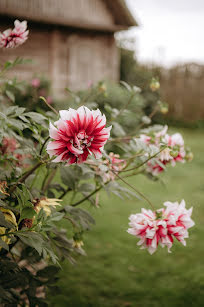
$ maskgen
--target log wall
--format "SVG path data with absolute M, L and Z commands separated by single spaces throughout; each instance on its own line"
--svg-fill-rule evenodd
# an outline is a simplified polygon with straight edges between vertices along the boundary
M 119 76 L 119 57 L 113 34 L 111 33 L 106 33 L 86 31 L 76 31 L 64 27 L 49 26 L 37 24 L 31 24 L 29 27 L 29 39 L 21 46 L 15 49 L 8 49 L 4 50 L 0 49 L 0 63 L 2 64 L 17 57 L 29 58 L 33 60 L 32 64 L 21 65 L 16 67 L 15 70 L 10 72 L 10 75 L 19 77 L 25 80 L 30 80 L 35 75 L 43 75 L 52 81 L 54 92 L 54 96 L 63 97 L 65 94 L 64 87 L 68 87 L 74 90 L 86 88 L 90 80 L 94 83 L 103 79 L 118 80 Z M 12 23 L 5 22 L 0 24 L 0 31 L 11 27 Z

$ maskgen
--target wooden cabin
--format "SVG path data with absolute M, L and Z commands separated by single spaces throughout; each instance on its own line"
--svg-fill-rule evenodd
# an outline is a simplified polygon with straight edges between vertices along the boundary
M 20 66 L 15 69 L 15 74 L 19 77 L 28 80 L 32 78 L 35 74 L 47 76 L 52 81 L 54 92 L 58 97 L 63 96 L 65 86 L 74 90 L 86 88 L 89 82 L 96 82 L 103 79 L 118 80 L 119 76 L 119 55 L 114 37 L 114 33 L 118 31 L 127 29 L 132 26 L 138 26 L 125 4 L 124 0 L 0 0 L 0 31 L 13 27 L 13 21 L 16 19 L 28 21 L 29 35 L 29 39 L 21 46 L 15 49 L 5 50 L 0 49 L 0 63 L 4 63 L 7 60 L 16 58 L 17 56 L 33 59 L 33 63 L 28 65 Z

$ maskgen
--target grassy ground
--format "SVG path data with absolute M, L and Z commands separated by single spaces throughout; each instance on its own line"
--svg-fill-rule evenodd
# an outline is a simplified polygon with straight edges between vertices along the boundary
M 109 198 L 104 194 L 101 209 L 97 210 L 92 208 L 90 210 L 96 220 L 96 225 L 91 232 L 85 236 L 85 247 L 88 257 L 79 257 L 76 267 L 66 263 L 62 264 L 61 278 L 59 283 L 62 293 L 54 297 L 50 297 L 50 306 L 63 307 L 67 306 L 80 307 L 96 307 L 119 306 L 144 307 L 149 306 L 154 307 L 187 306 L 204 306 L 204 246 L 203 242 L 204 232 L 204 195 L 203 191 L 204 185 L 204 153 L 203 131 L 182 130 L 186 143 L 190 145 L 195 155 L 193 162 L 183 165 L 179 165 L 175 168 L 169 168 L 167 173 L 163 176 L 166 186 L 149 181 L 142 175 L 129 181 L 138 188 L 150 198 L 157 208 L 161 207 L 162 203 L 167 200 L 173 201 L 185 199 L 188 207 L 194 206 L 193 218 L 197 225 L 190 230 L 190 237 L 187 242 L 187 248 L 177 243 L 172 249 L 172 253 L 168 254 L 166 250 L 160 248 L 153 256 L 149 255 L 147 251 L 141 250 L 136 246 L 136 239 L 126 232 L 128 225 L 128 216 L 139 211 L 141 207 L 147 206 L 144 202 L 135 200 L 121 200 L 113 196 Z

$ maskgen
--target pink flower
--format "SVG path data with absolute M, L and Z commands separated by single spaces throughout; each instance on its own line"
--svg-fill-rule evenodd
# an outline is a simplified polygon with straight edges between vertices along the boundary
M 149 173 L 150 173 L 154 176 L 158 176 L 159 174 L 160 173 L 164 171 L 165 169 L 165 165 L 168 163 L 164 161 L 162 163 L 160 160 L 160 164 L 156 163 L 153 163 L 150 161 L 147 162 L 147 167 L 146 171 Z
M 87 164 L 94 170 L 97 175 L 101 177 L 104 183 L 105 183 L 111 180 L 114 180 L 116 176 L 115 172 L 116 173 L 120 172 L 126 165 L 126 161 L 118 158 L 121 157 L 117 154 L 112 153 L 114 152 L 110 152 L 109 155 L 109 159 L 107 158 L 99 159 L 101 160 L 97 161 L 97 164 L 92 160 L 91 159 L 87 161 Z
M 188 238 L 188 229 L 195 225 L 191 218 L 192 210 L 191 207 L 188 211 L 185 207 L 185 202 L 183 199 L 180 204 L 177 202 L 173 203 L 168 201 L 164 203 L 165 208 L 160 209 L 153 213 L 151 210 L 142 209 L 142 212 L 138 214 L 132 214 L 129 218 L 130 222 L 129 224 L 130 228 L 126 231 L 135 236 L 141 240 L 137 243 L 143 249 L 147 248 L 150 254 L 153 254 L 156 250 L 159 244 L 163 247 L 167 246 L 169 253 L 171 246 L 172 248 L 174 237 L 185 246 L 186 244 L 185 238 Z
M 29 31 L 27 30 L 26 32 L 27 26 L 27 21 L 24 21 L 20 22 L 19 20 L 15 20 L 14 24 L 15 26 L 13 30 L 12 29 L 8 29 L 6 30 L 2 33 L 0 33 L 0 48 L 14 48 L 19 46 L 25 42 L 27 40 Z
M 105 128 L 106 122 L 106 118 L 98 109 L 95 111 L 90 111 L 87 107 L 83 106 L 75 110 L 70 108 L 69 110 L 60 110 L 60 119 L 55 123 L 56 127 L 50 123 L 49 135 L 54 141 L 49 142 L 47 147 L 47 151 L 50 157 L 56 156 L 53 162 L 67 161 L 69 165 L 70 164 L 77 163 L 81 163 L 87 160 L 88 155 L 94 154 L 95 158 L 98 159 L 102 157 L 102 153 L 103 147 L 106 143 L 110 135 L 111 127 Z
M 1 145 L 0 149 L 3 155 L 4 154 L 10 154 L 10 155 L 14 153 L 14 152 L 17 148 L 18 146 L 15 138 L 8 138 L 4 137 L 2 141 L 2 145 Z
M 126 161 L 122 159 L 118 159 L 121 157 L 117 154 L 112 153 L 114 152 L 110 152 L 109 155 L 109 157 L 111 161 L 111 166 L 114 171 L 117 172 L 121 171 L 126 165 Z
M 38 78 L 34 78 L 33 80 L 32 78 L 31 84 L 34 88 L 38 88 L 40 85 L 40 79 Z

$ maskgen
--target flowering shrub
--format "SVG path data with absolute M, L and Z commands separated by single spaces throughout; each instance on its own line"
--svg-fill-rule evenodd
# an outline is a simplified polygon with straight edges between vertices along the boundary
M 165 126 L 164 128 L 156 126 L 151 128 L 146 130 L 140 135 L 140 140 L 146 144 L 150 146 L 152 145 L 157 147 L 159 152 L 156 159 L 153 159 L 147 163 L 147 172 L 151 173 L 152 175 L 157 176 L 161 172 L 165 170 L 166 165 L 170 164 L 171 166 L 175 166 L 177 162 L 185 163 L 186 161 L 191 160 L 192 155 L 189 149 L 185 149 L 183 137 L 180 133 L 176 133 L 172 135 L 167 134 L 168 126 Z
M 50 105 L 50 111 L 30 112 L 23 107 L 15 106 L 15 94 L 9 107 L 6 103 L 1 103 L 0 112 L 0 250 L 1 258 L 0 269 L 1 303 L 16 305 L 45 306 L 45 290 L 50 287 L 53 291 L 53 285 L 57 282 L 58 262 L 68 259 L 71 263 L 75 263 L 76 254 L 85 255 L 83 240 L 84 234 L 95 222 L 91 215 L 85 210 L 78 206 L 88 201 L 93 206 L 98 207 L 100 203 L 100 191 L 104 189 L 115 194 L 120 197 L 142 197 L 154 211 L 143 209 L 141 214 L 134 214 L 130 216 L 130 227 L 127 231 L 140 239 L 138 244 L 147 249 L 152 254 L 156 249 L 158 245 L 165 246 L 170 250 L 174 237 L 185 245 L 185 240 L 188 236 L 188 230 L 194 224 L 191 218 L 192 209 L 186 210 L 184 200 L 180 203 L 165 202 L 165 209 L 157 209 L 153 207 L 150 200 L 133 186 L 128 183 L 125 178 L 139 174 L 143 174 L 153 179 L 149 174 L 156 176 L 159 181 L 159 172 L 165 170 L 167 164 L 175 166 L 179 162 L 190 160 L 191 154 L 186 150 L 181 134 L 167 135 L 167 127 L 147 127 L 151 122 L 151 118 L 140 112 L 141 118 L 137 118 L 134 125 L 134 114 L 128 107 L 134 108 L 132 101 L 139 101 L 142 105 L 142 97 L 138 88 L 122 84 L 128 94 L 126 99 L 120 108 L 102 102 L 107 87 L 101 83 L 95 87 L 89 89 L 89 95 L 83 96 L 69 90 L 71 97 L 75 99 L 75 108 L 70 108 L 70 101 L 67 102 L 67 110 L 58 111 Z M 3 90 L 8 81 L 5 75 L 6 71 L 20 62 L 19 60 L 6 63 L 1 73 Z M 93 105 L 92 90 L 101 100 Z M 33 79 L 32 86 L 37 89 L 40 83 L 38 79 Z M 40 102 L 49 105 L 45 97 Z M 3 98 L 9 95 L 2 91 Z M 157 90 L 158 85 L 152 89 Z M 102 110 L 96 109 L 101 106 Z

